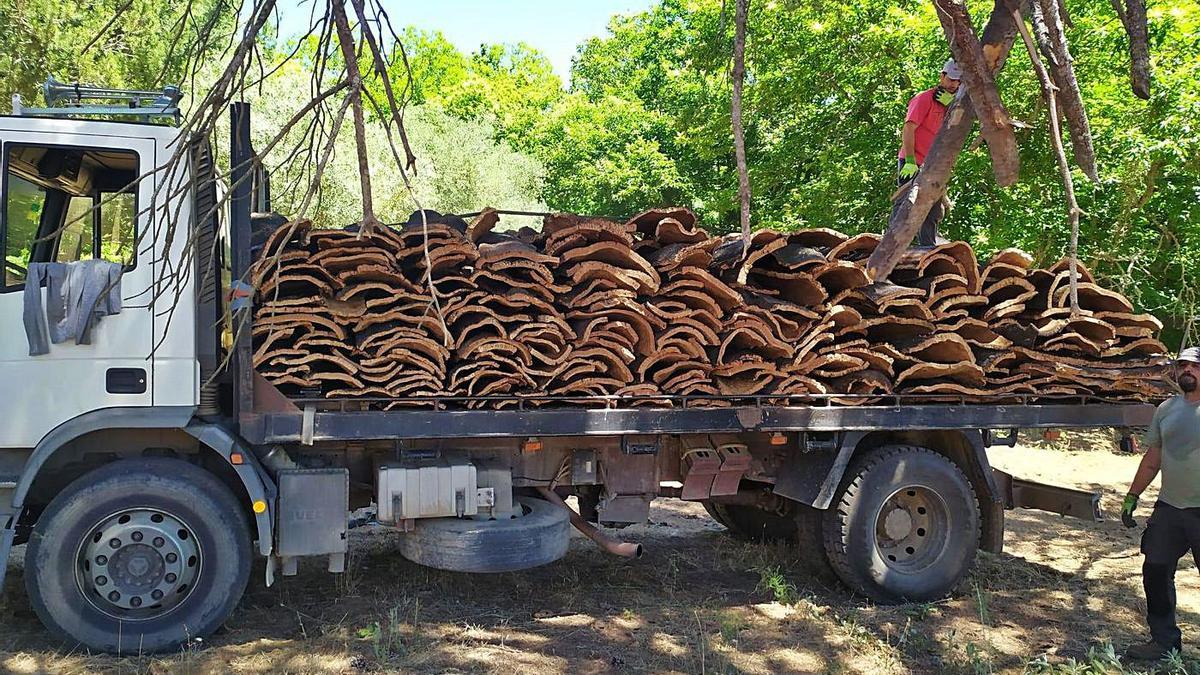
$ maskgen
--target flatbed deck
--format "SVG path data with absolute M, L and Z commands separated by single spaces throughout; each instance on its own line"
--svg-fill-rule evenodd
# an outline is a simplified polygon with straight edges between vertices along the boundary
M 685 397 L 671 397 L 675 407 L 632 407 L 628 399 L 609 401 L 614 407 L 577 407 L 585 401 L 575 398 L 576 407 L 546 407 L 547 397 L 495 399 L 507 402 L 506 409 L 456 409 L 475 399 L 423 399 L 424 404 L 446 409 L 354 410 L 355 406 L 392 403 L 400 400 L 368 400 L 295 399 L 286 410 L 256 411 L 241 417 L 241 434 L 254 444 L 312 441 L 350 441 L 399 438 L 416 439 L 542 436 L 606 436 L 610 435 L 811 431 L 816 432 L 891 430 L 1135 427 L 1148 426 L 1156 406 L 1152 403 L 1115 403 L 1080 397 L 1032 403 L 1007 397 L 1003 403 L 954 401 L 915 403 L 898 394 L 865 406 L 833 405 L 826 399 L 799 405 L 772 405 L 780 396 L 730 398 L 731 407 L 699 407 Z M 573 400 L 554 401 L 562 405 Z

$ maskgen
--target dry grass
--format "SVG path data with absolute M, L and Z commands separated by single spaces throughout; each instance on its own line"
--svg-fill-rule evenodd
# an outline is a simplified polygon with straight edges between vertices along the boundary
M 10 583 L 0 606 L 0 670 L 11 672 L 292 672 L 315 673 L 464 671 L 469 672 L 923 673 L 1122 672 L 1105 654 L 1105 644 L 1120 647 L 1143 637 L 1138 538 L 1115 522 L 1089 523 L 1036 512 L 1011 512 L 1004 555 L 982 554 L 975 571 L 955 596 L 929 605 L 875 606 L 803 575 L 787 547 L 743 544 L 726 535 L 697 505 L 664 500 L 655 506 L 650 524 L 626 529 L 622 535 L 645 543 L 647 554 L 639 561 L 616 560 L 599 554 L 586 539 L 574 539 L 568 558 L 539 570 L 491 576 L 456 575 L 421 568 L 393 555 L 394 535 L 384 530 L 360 531 L 353 541 L 358 568 L 347 579 L 328 576 L 316 562 L 270 589 L 261 588 L 261 567 L 256 569 L 251 589 L 224 630 L 189 652 L 157 657 L 109 657 L 67 652 L 37 623 L 24 596 L 20 563 L 10 563 Z M 1068 442 L 1063 450 L 1045 446 L 992 450 L 993 461 L 1018 476 L 1104 490 L 1110 512 L 1133 472 L 1137 459 L 1110 453 L 1102 439 Z M 1200 625 L 1200 581 L 1187 560 L 1178 575 L 1181 622 L 1186 636 L 1196 637 Z

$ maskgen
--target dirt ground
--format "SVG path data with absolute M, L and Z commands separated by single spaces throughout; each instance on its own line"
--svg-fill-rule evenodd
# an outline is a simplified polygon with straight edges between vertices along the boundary
M 936 603 L 878 607 L 848 594 L 831 581 L 802 575 L 788 547 L 746 544 L 731 537 L 696 504 L 661 499 L 652 509 L 651 524 L 624 529 L 624 538 L 644 543 L 646 556 L 634 562 L 606 557 L 576 534 L 567 558 L 536 570 L 492 576 L 450 574 L 421 568 L 393 554 L 395 535 L 377 527 L 354 530 L 351 573 L 332 577 L 316 563 L 266 589 L 259 564 L 240 608 L 218 634 L 182 653 L 156 657 L 109 657 L 68 651 L 38 623 L 25 596 L 18 547 L 0 607 L 0 670 L 11 672 L 226 672 L 249 673 L 459 672 L 918 673 L 1124 672 L 1104 650 L 1144 639 L 1137 531 L 1127 531 L 1115 518 L 1096 524 L 1035 511 L 1010 511 L 1003 555 L 980 554 L 975 570 L 951 598 Z M 994 464 L 1022 477 L 1103 491 L 1106 513 L 1114 515 L 1138 459 L 1113 453 L 1109 437 L 1096 434 L 1055 444 L 1031 443 L 989 451 Z M 1200 637 L 1200 578 L 1188 558 L 1178 574 L 1180 620 L 1186 640 Z M 1185 661 L 1160 672 L 1200 672 L 1196 650 L 1189 649 Z M 1153 488 L 1142 504 L 1153 503 Z

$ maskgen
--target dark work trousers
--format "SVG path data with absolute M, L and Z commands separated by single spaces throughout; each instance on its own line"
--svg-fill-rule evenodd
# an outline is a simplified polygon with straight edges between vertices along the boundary
M 922 224 L 917 237 L 917 246 L 935 246 L 938 230 L 938 225 L 944 216 L 944 205 L 940 198 L 931 208 Z M 913 179 L 902 179 L 898 173 L 906 161 L 901 157 L 898 161 L 897 176 L 897 185 L 900 186 Z
M 1190 550 L 1196 563 L 1200 568 L 1200 508 L 1179 509 L 1158 500 L 1142 535 L 1141 542 L 1141 551 L 1144 555 L 1143 582 L 1147 605 L 1147 622 L 1154 642 L 1169 648 L 1181 648 L 1181 632 L 1176 622 L 1176 593 L 1174 579 L 1178 561 Z

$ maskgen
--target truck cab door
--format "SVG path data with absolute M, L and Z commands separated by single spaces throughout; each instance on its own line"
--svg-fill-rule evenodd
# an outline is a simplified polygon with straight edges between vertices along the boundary
M 155 259 L 152 221 L 157 209 L 149 208 L 154 195 L 155 173 L 139 181 L 156 163 L 156 140 L 84 133 L 64 133 L 64 129 L 79 129 L 82 125 L 49 120 L 11 118 L 0 123 L 0 245 L 3 249 L 3 284 L 0 288 L 0 380 L 5 384 L 0 403 L 0 447 L 34 447 L 49 430 L 78 415 L 105 408 L 152 405 L 153 384 L 152 351 L 154 328 L 152 297 Z M 89 259 L 104 259 L 123 264 L 120 313 L 102 318 L 91 327 L 90 344 L 77 344 L 71 340 L 49 345 L 49 353 L 32 357 L 23 319 L 46 321 L 45 317 L 23 317 L 29 263 L 39 262 L 69 263 Z M 41 287 L 44 311 L 46 289 Z

